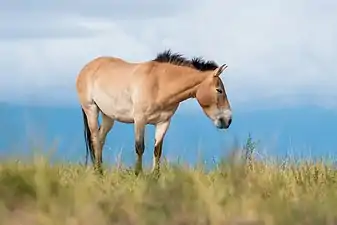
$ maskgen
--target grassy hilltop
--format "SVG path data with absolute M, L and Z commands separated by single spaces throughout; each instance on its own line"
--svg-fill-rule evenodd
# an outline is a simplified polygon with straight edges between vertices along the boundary
M 35 157 L 32 163 L 27 163 L 15 161 L 5 161 L 0 164 L 0 224 L 19 225 L 53 224 L 64 225 L 104 225 L 108 224 L 133 225 L 156 225 L 257 224 L 337 224 L 337 171 L 330 162 L 294 162 L 290 161 L 278 162 L 263 160 L 256 160 L 249 154 L 243 154 L 243 158 L 230 159 L 218 164 L 210 171 L 205 171 L 201 165 L 193 167 L 186 166 L 182 164 L 163 163 L 161 176 L 157 178 L 150 175 L 147 169 L 142 176 L 136 177 L 131 170 L 120 165 L 105 170 L 103 177 L 97 176 L 92 169 L 77 165 L 68 164 L 52 165 L 43 157 Z

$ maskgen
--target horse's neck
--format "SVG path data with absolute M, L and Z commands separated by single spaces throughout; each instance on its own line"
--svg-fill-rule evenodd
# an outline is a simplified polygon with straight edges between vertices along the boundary
M 186 68 L 187 69 L 181 68 L 183 69 L 172 72 L 172 74 L 167 74 L 167 76 L 170 76 L 168 83 L 170 84 L 166 86 L 167 90 L 164 97 L 165 101 L 169 104 L 178 104 L 183 101 L 188 99 L 191 98 L 195 97 L 198 86 L 203 82 L 207 75 L 207 73 L 193 70 Z

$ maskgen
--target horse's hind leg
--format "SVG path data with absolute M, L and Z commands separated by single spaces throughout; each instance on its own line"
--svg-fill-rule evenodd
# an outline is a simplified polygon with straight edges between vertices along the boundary
M 94 102 L 92 102 L 84 105 L 82 105 L 83 110 L 85 114 L 87 122 L 85 123 L 86 125 L 86 129 L 88 133 L 87 139 L 90 151 L 90 153 L 93 157 L 92 156 L 93 163 L 96 168 L 100 169 L 100 159 L 96 156 L 99 156 L 98 152 L 100 148 L 99 138 L 98 117 L 99 110 L 97 106 Z
M 106 115 L 102 112 L 101 111 L 102 115 L 102 122 L 99 128 L 99 151 L 98 149 L 96 156 L 98 161 L 99 159 L 100 163 L 103 163 L 102 156 L 103 148 L 105 143 L 106 137 L 109 131 L 110 131 L 114 124 L 114 120 Z

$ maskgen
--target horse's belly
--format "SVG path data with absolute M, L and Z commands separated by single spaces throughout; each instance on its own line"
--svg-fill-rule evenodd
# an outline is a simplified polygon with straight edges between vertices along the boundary
M 111 118 L 120 122 L 127 123 L 133 123 L 134 121 L 133 108 L 133 104 L 131 98 L 126 91 L 125 93 L 121 92 L 121 93 L 111 96 L 101 93 L 99 97 L 94 98 L 95 103 L 97 104 L 99 108 L 103 113 Z

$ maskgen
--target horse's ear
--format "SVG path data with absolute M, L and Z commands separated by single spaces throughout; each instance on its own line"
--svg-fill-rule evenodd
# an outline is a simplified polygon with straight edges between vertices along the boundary
M 228 67 L 226 64 L 224 64 L 222 65 L 215 70 L 214 73 L 214 77 L 220 76 L 224 70 Z

